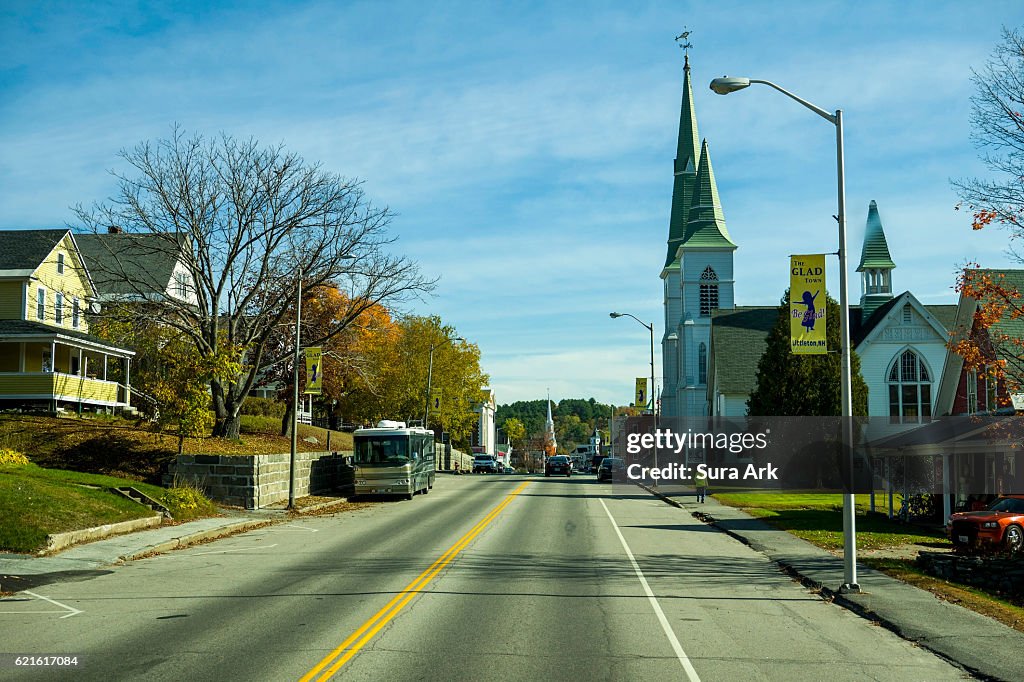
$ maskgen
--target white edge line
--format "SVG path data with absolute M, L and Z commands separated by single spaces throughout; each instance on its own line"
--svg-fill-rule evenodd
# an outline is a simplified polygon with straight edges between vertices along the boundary
M 65 609 L 71 612 L 65 615 L 60 617 L 61 619 L 73 616 L 82 613 L 82 611 L 61 603 L 52 599 L 46 597 L 27 590 L 23 592 L 34 597 L 45 601 Z
M 621 544 L 624 549 L 658 619 L 690 682 L 700 682 L 700 679 L 689 658 L 683 649 L 649 585 L 616 522 L 603 499 L 598 499 L 604 509 Z

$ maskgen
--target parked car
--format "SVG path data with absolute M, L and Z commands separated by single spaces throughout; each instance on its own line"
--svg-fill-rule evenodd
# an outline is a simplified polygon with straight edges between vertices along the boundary
M 566 456 L 553 456 L 548 459 L 546 463 L 545 474 L 546 477 L 555 474 L 563 474 L 570 478 L 572 469 L 571 460 Z
M 597 481 L 612 480 L 614 472 L 623 468 L 624 462 L 621 458 L 615 457 L 605 457 L 601 462 L 597 474 Z
M 507 474 L 513 474 L 515 473 L 515 469 L 513 467 L 507 466 L 505 467 L 504 468 L 504 473 Z
M 1011 553 L 1020 553 L 1024 547 L 1024 495 L 1015 494 L 998 497 L 986 510 L 960 512 L 952 514 L 946 530 L 955 550 L 964 551 L 982 551 L 1001 550 Z
M 483 454 L 474 454 L 473 469 L 473 473 L 499 473 L 500 469 L 498 462 L 494 459 L 493 455 Z

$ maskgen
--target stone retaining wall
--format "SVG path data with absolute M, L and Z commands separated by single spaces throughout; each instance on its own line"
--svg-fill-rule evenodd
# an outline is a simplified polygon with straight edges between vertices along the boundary
M 1005 557 L 966 556 L 944 553 L 920 552 L 916 563 L 927 573 L 942 579 L 977 587 L 1017 600 L 1024 599 L 1024 557 L 1009 558 Z
M 165 485 L 171 485 L 174 480 L 191 482 L 201 487 L 210 498 L 221 503 L 253 509 L 257 509 L 288 499 L 288 479 L 290 455 L 286 454 L 230 456 L 224 455 L 179 455 L 171 465 L 164 479 Z M 301 452 L 296 454 L 295 496 L 300 497 L 321 492 L 340 490 L 352 483 L 352 468 L 345 464 L 345 458 L 352 453 L 322 452 Z

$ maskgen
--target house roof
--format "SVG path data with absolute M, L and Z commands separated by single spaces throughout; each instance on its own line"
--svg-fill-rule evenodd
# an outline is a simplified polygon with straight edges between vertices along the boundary
M 22 320 L 0 320 L 0 342 L 29 337 L 51 338 L 56 337 L 64 337 L 72 341 L 77 341 L 90 346 L 100 346 L 107 350 L 119 351 L 119 355 L 134 355 L 134 351 L 127 350 L 99 337 L 75 330 L 57 327 L 37 322 Z
M 711 345 L 713 349 L 714 370 L 719 392 L 749 394 L 755 387 L 758 362 L 764 352 L 768 333 L 776 323 L 779 313 L 779 306 L 760 306 L 756 307 L 739 307 L 729 310 L 719 310 L 712 312 Z
M 905 292 L 887 301 L 874 310 L 867 320 L 863 320 L 863 310 L 858 306 L 851 306 L 851 339 L 855 348 L 863 342 L 896 305 L 906 303 L 905 296 L 913 296 L 909 292 Z M 958 305 L 946 304 L 921 306 L 938 321 L 947 332 L 954 328 Z
M 167 291 L 175 266 L 179 259 L 183 243 L 180 233 L 120 233 L 116 234 L 82 234 L 75 237 L 100 295 L 130 295 L 163 294 Z
M 0 271 L 9 270 L 35 270 L 70 230 L 63 228 L 61 229 L 8 230 L 0 231 Z

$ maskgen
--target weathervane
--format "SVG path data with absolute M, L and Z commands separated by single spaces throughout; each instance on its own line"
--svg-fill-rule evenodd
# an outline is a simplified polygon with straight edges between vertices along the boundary
M 680 48 L 684 50 L 684 56 L 688 61 L 688 50 L 694 46 L 690 43 L 689 38 L 692 32 L 689 30 L 684 30 L 680 35 L 676 36 L 674 40 L 678 43 Z

